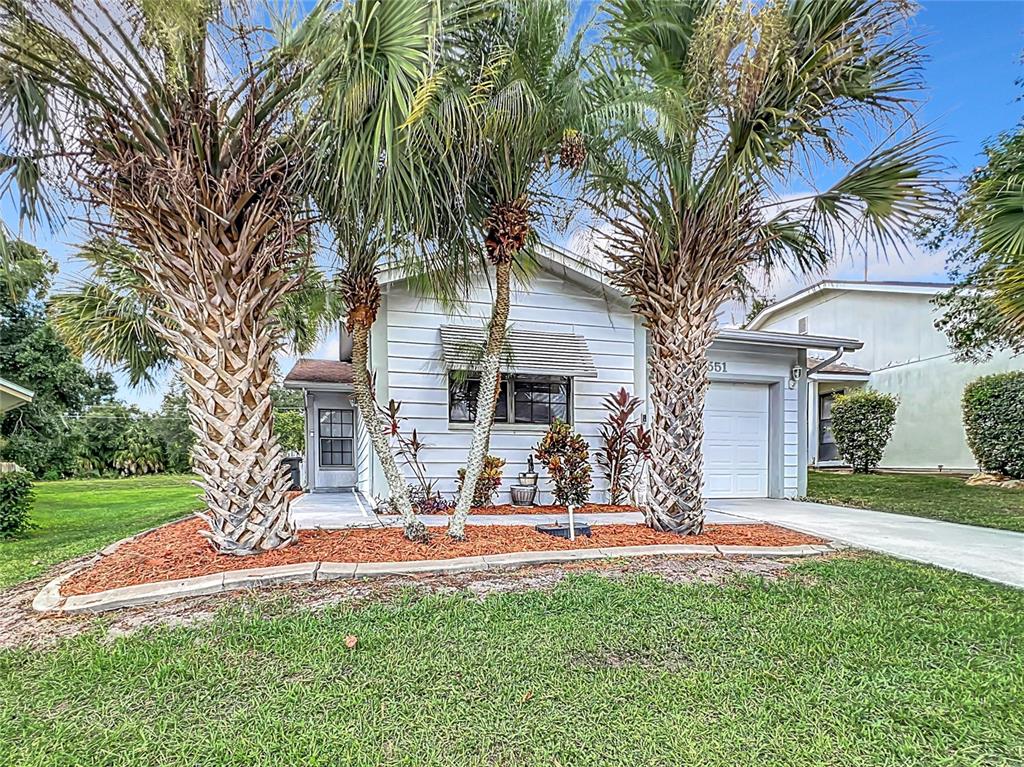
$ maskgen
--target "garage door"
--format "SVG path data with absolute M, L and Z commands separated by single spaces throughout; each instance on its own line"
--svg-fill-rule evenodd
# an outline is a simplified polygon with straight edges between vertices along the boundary
M 738 497 L 767 497 L 768 490 L 768 387 L 764 385 L 727 383 L 711 383 L 706 399 L 704 421 L 705 496 L 709 498 Z

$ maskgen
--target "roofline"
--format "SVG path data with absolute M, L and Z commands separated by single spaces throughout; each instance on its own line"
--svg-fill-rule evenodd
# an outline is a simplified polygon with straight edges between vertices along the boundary
M 864 345 L 863 341 L 850 338 L 788 333 L 771 331 L 762 331 L 745 329 L 723 328 L 718 331 L 715 341 L 804 349 L 824 349 L 837 350 L 842 349 L 848 351 L 861 349 Z
M 866 381 L 870 376 L 870 372 L 831 372 L 827 373 L 823 372 L 817 372 L 810 375 L 810 380 L 827 382 L 832 381 Z
M 352 383 L 330 382 L 317 381 L 297 380 L 284 380 L 282 383 L 283 388 L 290 389 L 317 391 L 351 391 L 353 387 Z
M 922 282 L 823 280 L 799 291 L 765 308 L 747 323 L 747 327 L 755 330 L 780 311 L 801 303 L 822 292 L 829 290 L 863 292 L 894 293 L 913 295 L 937 295 L 952 287 L 952 283 Z
M 27 402 L 31 402 L 34 398 L 34 392 L 5 379 L 0 378 L 0 389 L 15 396 L 23 399 Z
M 578 254 L 546 244 L 541 244 L 534 254 L 539 265 L 546 271 L 575 281 L 590 289 L 609 294 L 616 299 L 630 300 L 623 291 L 613 285 L 605 272 L 599 267 Z M 382 286 L 403 282 L 408 278 L 399 266 L 388 265 L 378 273 L 378 280 Z

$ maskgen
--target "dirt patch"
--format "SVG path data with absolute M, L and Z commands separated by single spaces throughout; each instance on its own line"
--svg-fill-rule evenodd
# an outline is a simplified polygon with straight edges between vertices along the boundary
M 85 560 L 84 556 L 60 566 L 44 576 L 0 593 L 0 647 L 50 647 L 62 639 L 97 630 L 102 631 L 104 639 L 111 641 L 147 628 L 200 625 L 211 620 L 218 611 L 231 605 L 269 616 L 284 611 L 317 610 L 336 605 L 356 606 L 379 600 L 390 600 L 411 588 L 421 594 L 465 592 L 481 600 L 493 594 L 552 589 L 572 574 L 588 573 L 613 579 L 652 575 L 673 583 L 702 583 L 721 585 L 749 575 L 769 581 L 793 577 L 790 568 L 792 561 L 758 558 L 660 557 L 563 563 L 510 570 L 386 577 L 369 580 L 337 581 L 286 585 L 257 592 L 229 592 L 211 596 L 182 599 L 154 605 L 121 610 L 100 616 L 36 614 L 30 607 L 35 594 L 49 580 Z
M 636 525 L 594 526 L 592 536 L 571 541 L 542 534 L 527 526 L 476 526 L 468 528 L 466 541 L 454 541 L 438 530 L 426 545 L 405 540 L 401 529 L 393 528 L 300 531 L 297 543 L 280 550 L 249 557 L 216 554 L 199 532 L 204 523 L 195 518 L 162 527 L 128 543 L 63 584 L 61 591 L 66 596 L 93 593 L 119 587 L 191 577 L 240 569 L 319 561 L 346 562 L 388 562 L 445 559 L 525 551 L 545 551 L 660 544 L 783 546 L 823 543 L 820 539 L 769 525 L 707 525 L 702 535 L 683 537 Z

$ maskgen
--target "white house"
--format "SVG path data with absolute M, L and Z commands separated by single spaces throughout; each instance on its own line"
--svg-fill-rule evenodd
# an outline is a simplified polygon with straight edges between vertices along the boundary
M 605 413 L 600 400 L 622 386 L 647 401 L 646 332 L 627 301 L 592 266 L 568 254 L 550 252 L 541 258 L 542 271 L 524 284 L 514 285 L 508 355 L 490 451 L 506 460 L 505 483 L 527 467 L 527 460 L 553 418 L 566 419 L 596 448 Z M 807 444 L 806 370 L 808 349 L 819 356 L 861 347 L 859 341 L 802 334 L 722 329 L 711 351 L 712 382 L 705 410 L 705 484 L 708 497 L 794 497 L 805 493 Z M 400 275 L 385 275 L 383 305 L 371 335 L 371 364 L 378 402 L 399 401 L 406 428 L 414 429 L 426 447 L 421 456 L 441 492 L 454 493 L 457 470 L 464 465 L 472 427 L 469 405 L 475 397 L 470 346 L 482 340 L 492 301 L 487 281 L 482 278 L 459 313 L 449 313 L 435 300 L 414 295 Z M 387 488 L 350 397 L 351 375 L 347 344 L 342 343 L 340 360 L 300 360 L 288 374 L 284 385 L 305 392 L 307 433 L 306 489 L 312 492 L 357 486 L 367 497 L 384 496 Z M 606 487 L 595 465 L 595 501 L 603 500 Z
M 0 414 L 29 403 L 33 400 L 34 396 L 33 392 L 5 379 L 0 378 Z
M 849 336 L 863 341 L 863 348 L 846 351 L 840 363 L 832 363 L 810 376 L 809 457 L 812 463 L 826 466 L 840 463 L 830 433 L 830 407 L 835 394 L 865 386 L 900 396 L 900 402 L 893 435 L 880 466 L 892 469 L 973 471 L 977 465 L 967 445 L 962 421 L 961 400 L 965 384 L 983 375 L 1024 369 L 1024 358 L 1002 353 L 981 364 L 957 362 L 943 333 L 934 326 L 939 311 L 932 299 L 950 286 L 936 283 L 822 281 L 766 308 L 748 323 L 749 328 L 760 331 Z

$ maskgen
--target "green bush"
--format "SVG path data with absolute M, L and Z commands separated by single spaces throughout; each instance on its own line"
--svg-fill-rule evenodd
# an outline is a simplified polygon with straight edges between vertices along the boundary
M 844 461 L 850 465 L 856 473 L 867 473 L 878 465 L 891 435 L 899 402 L 896 396 L 861 388 L 849 394 L 837 396 L 832 407 L 832 431 L 839 452 Z
M 484 466 L 477 480 L 473 495 L 472 506 L 476 508 L 487 507 L 493 505 L 493 496 L 501 485 L 503 469 L 506 463 L 504 459 L 490 455 L 486 455 L 484 461 Z M 457 490 L 461 493 L 466 471 L 463 467 L 458 469 Z
M 1015 478 L 1024 478 L 1024 372 L 1019 371 L 984 376 L 972 382 L 965 388 L 962 400 L 964 424 L 968 443 L 980 467 L 985 471 L 1000 473 Z
M 573 432 L 568 424 L 556 419 L 535 450 L 536 456 L 546 467 L 554 486 L 553 494 L 556 504 L 566 506 L 581 506 L 589 500 L 592 483 L 588 443 L 579 433 Z
M 0 473 L 0 538 L 9 538 L 17 535 L 25 530 L 29 525 L 28 518 L 33 496 L 32 485 L 32 475 L 26 471 Z

